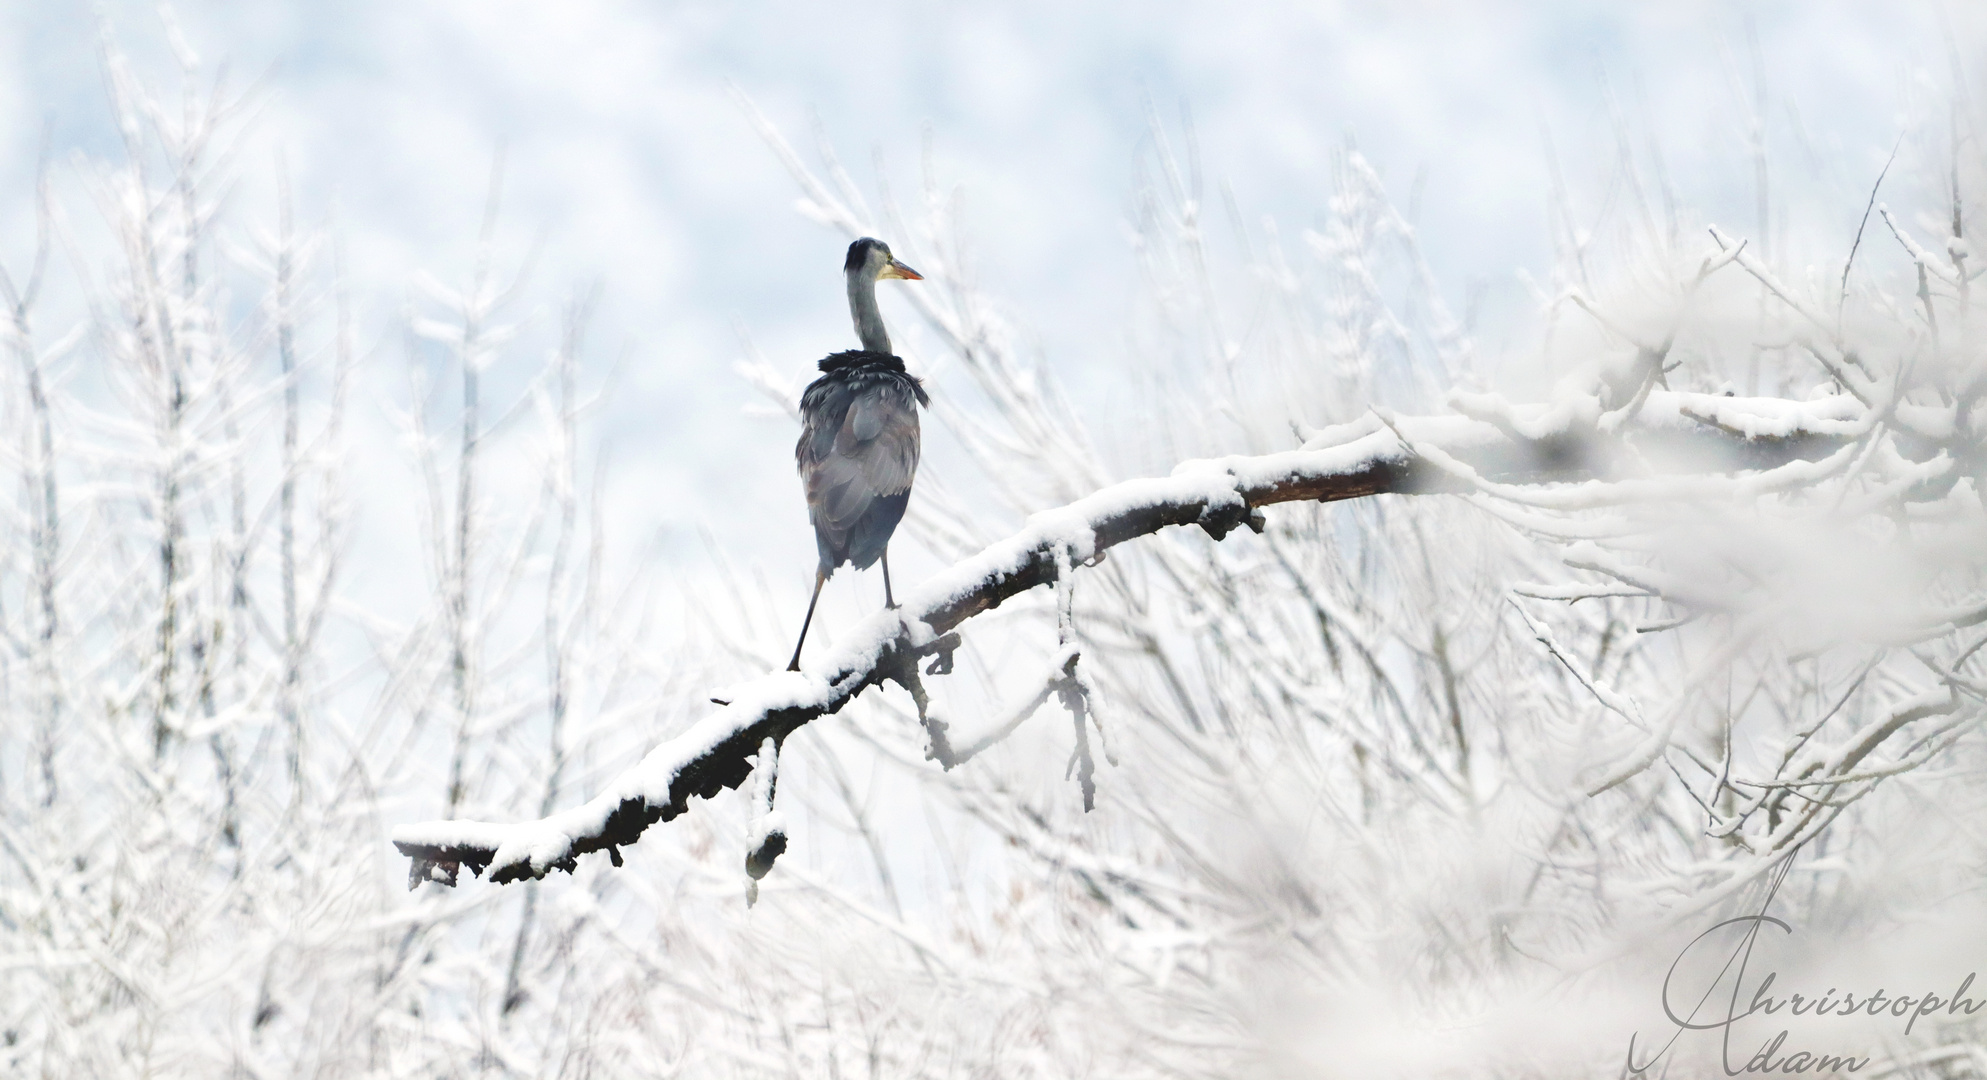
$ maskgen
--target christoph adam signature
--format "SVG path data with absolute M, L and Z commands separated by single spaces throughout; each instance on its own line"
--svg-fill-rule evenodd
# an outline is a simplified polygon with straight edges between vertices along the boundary
M 1788 991 L 1776 985 L 1779 973 L 1770 970 L 1749 978 L 1748 966 L 1763 929 L 1769 927 L 1791 937 L 1794 931 L 1788 923 L 1766 914 L 1762 913 L 1725 920 L 1692 940 L 1672 963 L 1661 991 L 1664 1014 L 1677 1030 L 1652 1053 L 1631 1036 L 1627 1060 L 1628 1072 L 1639 1075 L 1657 1066 L 1686 1031 L 1718 1032 L 1722 1067 L 1728 1076 L 1748 1074 L 1821 1074 L 1859 1071 L 1873 1060 L 1868 1056 L 1814 1051 L 1790 1045 L 1790 1018 L 1892 1018 L 1908 1036 L 1922 1019 L 1972 1014 L 1987 1004 L 1987 987 L 1978 1002 L 1968 995 L 1976 976 L 1969 972 L 1948 995 L 1929 990 L 1892 996 L 1883 986 L 1870 989 L 1828 987 L 1819 994 Z M 1725 953 L 1718 947 L 1736 936 L 1737 942 Z

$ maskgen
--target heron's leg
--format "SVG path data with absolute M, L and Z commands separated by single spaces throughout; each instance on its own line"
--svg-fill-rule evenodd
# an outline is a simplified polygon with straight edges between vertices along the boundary
M 897 607 L 892 593 L 888 566 L 887 549 L 887 544 L 881 556 L 883 576 L 886 589 L 886 607 L 893 610 Z
M 824 571 L 817 571 L 817 580 L 814 590 L 793 655 L 788 666 L 787 671 L 798 671 L 801 650 L 812 619 L 821 589 L 829 575 Z

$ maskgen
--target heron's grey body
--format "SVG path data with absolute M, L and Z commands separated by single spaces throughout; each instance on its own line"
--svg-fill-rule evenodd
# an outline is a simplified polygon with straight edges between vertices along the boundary
M 802 394 L 803 431 L 796 446 L 796 462 L 803 477 L 823 575 L 828 575 L 845 562 L 863 570 L 879 561 L 906 508 L 920 455 L 920 428 L 917 407 L 930 402 L 918 380 L 906 373 L 902 360 L 891 354 L 864 350 L 837 353 L 819 362 L 822 373 Z
M 801 402 L 802 432 L 795 451 L 820 555 L 815 589 L 789 669 L 797 671 L 800 652 L 823 582 L 846 562 L 862 570 L 882 560 L 888 605 L 895 607 L 889 581 L 887 544 L 906 509 L 920 454 L 919 405 L 929 405 L 927 393 L 892 352 L 875 300 L 875 282 L 880 278 L 919 279 L 919 274 L 895 260 L 882 242 L 864 237 L 851 245 L 845 264 L 851 313 L 862 349 L 835 353 L 819 362 L 820 376 L 805 389 Z

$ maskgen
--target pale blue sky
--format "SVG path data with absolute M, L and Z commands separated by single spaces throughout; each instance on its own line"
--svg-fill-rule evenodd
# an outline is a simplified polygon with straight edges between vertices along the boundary
M 1183 3 L 944 5 L 925 0 L 838 4 L 372 2 L 263 5 L 200 0 L 175 9 L 208 74 L 221 59 L 242 79 L 266 72 L 272 93 L 244 153 L 243 209 L 266 206 L 274 149 L 287 154 L 304 217 L 318 220 L 335 201 L 380 363 L 396 362 L 389 321 L 417 268 L 450 280 L 466 268 L 494 147 L 508 147 L 507 239 L 513 252 L 544 232 L 533 302 L 553 307 L 565 290 L 599 277 L 607 287 L 593 353 L 599 369 L 626 344 L 630 374 L 601 422 L 616 447 L 619 502 L 631 533 L 659 525 L 688 540 L 699 523 L 778 568 L 781 588 L 804 589 L 812 557 L 785 421 L 741 416 L 754 394 L 730 369 L 742 355 L 737 329 L 796 377 L 850 338 L 837 272 L 843 240 L 793 211 L 794 187 L 729 97 L 734 84 L 802 145 L 815 118 L 860 182 L 874 181 L 877 152 L 894 191 L 913 193 L 928 132 L 943 183 L 962 190 L 976 276 L 1065 375 L 1122 359 L 1122 317 L 1137 282 L 1125 224 L 1151 102 L 1168 125 L 1191 109 L 1209 181 L 1231 184 L 1247 222 L 1271 214 L 1291 230 L 1314 223 L 1327 205 L 1330 152 L 1350 137 L 1383 170 L 1403 204 L 1416 171 L 1427 170 L 1420 217 L 1426 246 L 1456 303 L 1475 279 L 1513 306 L 1524 302 L 1511 272 L 1547 263 L 1545 129 L 1549 127 L 1577 201 L 1598 202 L 1615 153 L 1601 77 L 1654 134 L 1682 200 L 1708 216 L 1750 225 L 1752 192 L 1739 93 L 1751 91 L 1745 27 L 1756 27 L 1786 179 L 1821 193 L 1849 222 L 1914 98 L 1943 98 L 1951 83 L 1939 8 L 1932 3 L 1463 3 L 1202 5 Z M 54 117 L 58 153 L 111 154 L 91 5 L 70 0 L 0 0 L 0 260 L 23 259 L 34 146 L 44 117 Z M 160 20 L 149 3 L 106 4 L 113 36 L 157 80 L 169 78 Z M 1952 5 L 1960 52 L 1971 55 L 1980 19 Z M 1818 151 L 1805 169 L 1796 124 Z

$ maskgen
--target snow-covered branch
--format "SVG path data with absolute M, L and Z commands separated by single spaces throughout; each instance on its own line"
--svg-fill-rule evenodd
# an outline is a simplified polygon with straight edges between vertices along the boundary
M 1058 566 L 1095 565 L 1111 547 L 1174 525 L 1198 525 L 1218 541 L 1242 523 L 1261 532 L 1263 505 L 1302 501 L 1331 502 L 1385 493 L 1465 492 L 1486 485 L 1570 483 L 1552 490 L 1578 494 L 1582 484 L 1648 471 L 1653 461 L 1703 472 L 1770 469 L 1834 454 L 1848 441 L 1831 401 L 1804 403 L 1656 391 L 1631 426 L 1603 436 L 1589 412 L 1561 407 L 1500 406 L 1497 418 L 1369 416 L 1322 432 L 1297 451 L 1186 462 L 1168 477 L 1127 480 L 1030 519 L 1024 529 L 925 581 L 897 610 L 881 612 L 854 628 L 842 644 L 808 671 L 772 673 L 735 689 L 721 709 L 655 749 L 586 804 L 539 820 L 509 825 L 459 820 L 403 825 L 392 834 L 397 849 L 411 858 L 410 885 L 434 880 L 454 885 L 463 865 L 500 883 L 542 877 L 553 869 L 574 870 L 578 855 L 606 849 L 614 859 L 650 825 L 682 814 L 692 795 L 710 797 L 745 780 L 767 739 L 777 745 L 805 723 L 836 712 L 870 686 L 893 680 L 919 693 L 917 661 L 936 654 L 934 669 L 947 669 L 960 623 L 1021 593 L 1058 580 Z M 1666 479 L 1682 486 L 1693 478 L 1671 472 Z

